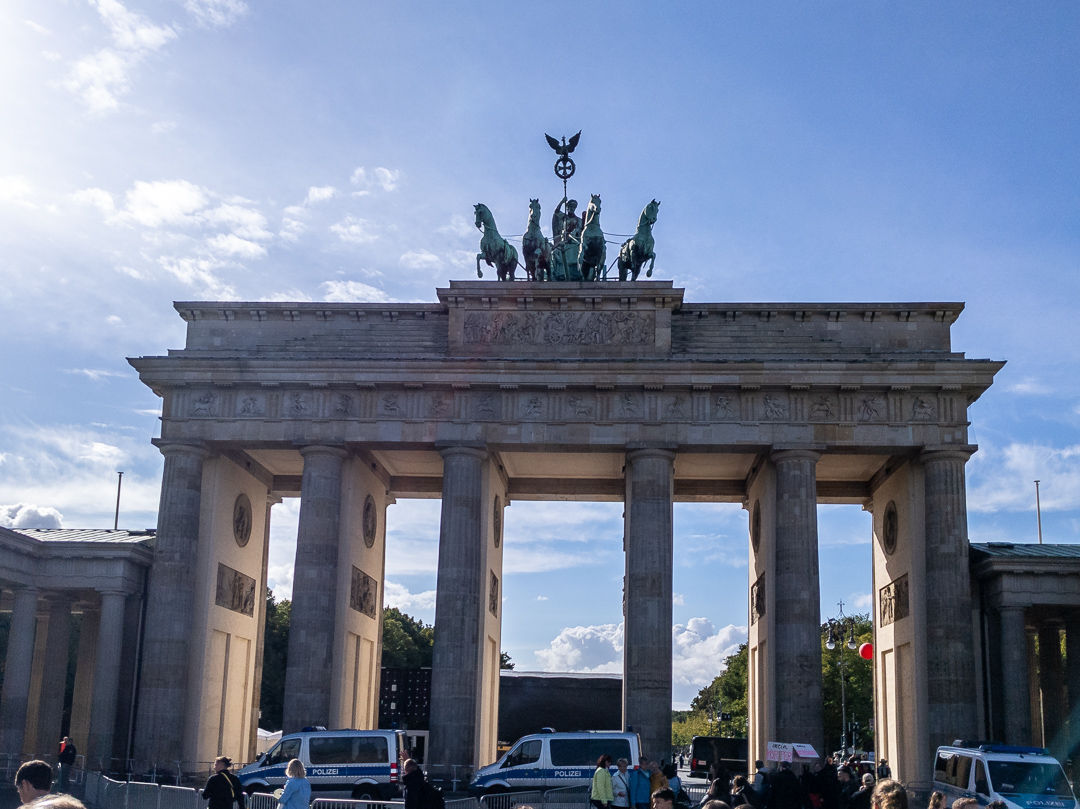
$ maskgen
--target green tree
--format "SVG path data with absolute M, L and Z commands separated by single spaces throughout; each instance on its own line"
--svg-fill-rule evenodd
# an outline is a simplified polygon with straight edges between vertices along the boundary
M 433 634 L 433 627 L 415 619 L 395 608 L 387 607 L 383 613 L 382 661 L 383 667 L 419 668 L 432 666 Z
M 844 700 L 849 727 L 848 744 L 852 744 L 850 729 L 852 722 L 858 722 L 857 746 L 863 749 L 871 749 L 873 742 L 871 720 L 873 716 L 873 673 L 872 662 L 861 658 L 857 650 L 860 644 L 873 641 L 873 628 L 869 615 L 854 615 L 841 626 L 834 627 L 835 650 L 826 649 L 829 623 L 822 623 L 823 717 L 826 750 L 840 749 L 842 732 L 842 708 L 840 678 L 842 654 L 844 674 Z M 856 649 L 847 648 L 853 625 Z
M 513 670 L 515 666 L 509 654 L 503 651 L 504 652 L 500 652 L 500 669 L 507 670 Z
M 673 743 L 677 745 L 687 745 L 694 735 L 717 735 L 742 738 L 747 735 L 748 646 L 744 643 L 740 645 L 737 652 L 725 658 L 725 670 L 707 686 L 701 689 L 692 702 L 690 711 L 673 712 L 672 727 Z M 729 720 L 720 720 L 720 713 L 731 715 Z M 714 721 L 710 722 L 710 715 Z
M 282 728 L 285 685 L 291 605 L 289 600 L 276 601 L 272 591 L 267 588 L 266 601 L 266 612 L 263 669 L 260 696 L 260 715 L 259 726 L 264 729 L 274 731 Z

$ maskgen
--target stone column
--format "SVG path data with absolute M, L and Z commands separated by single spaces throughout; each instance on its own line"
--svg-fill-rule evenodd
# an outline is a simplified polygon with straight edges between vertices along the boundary
M 667 449 L 645 448 L 626 452 L 625 553 L 625 583 L 623 717 L 624 726 L 640 733 L 644 754 L 655 759 L 668 759 L 671 750 L 673 504 L 673 469 L 675 453 Z
M 971 603 L 966 506 L 965 463 L 969 455 L 967 451 L 950 449 L 924 452 L 921 457 L 924 470 L 925 507 L 926 599 L 927 642 L 926 653 L 929 732 L 930 748 L 950 744 L 953 740 L 976 738 L 976 717 L 973 625 L 970 619 Z
M 313 445 L 300 449 L 304 460 L 300 511 L 294 572 L 283 724 L 285 733 L 298 731 L 307 726 L 329 725 L 337 592 L 336 587 L 343 462 L 348 453 L 340 447 Z
M 187 713 L 188 671 L 195 607 L 196 565 L 200 520 L 203 462 L 208 453 L 200 444 L 159 442 L 158 447 L 165 457 L 153 560 L 148 589 L 136 734 L 135 757 L 163 765 L 182 757 L 184 717 Z
M 1066 653 L 1065 657 L 1066 667 L 1065 674 L 1068 704 L 1068 728 L 1070 744 L 1070 749 L 1075 749 L 1080 743 L 1080 617 L 1075 614 L 1070 614 L 1066 617 L 1065 632 Z M 1074 774 L 1078 766 L 1074 764 Z
M 69 735 L 78 750 L 86 753 L 89 738 L 90 712 L 93 689 L 93 683 L 100 618 L 100 611 L 96 609 L 83 609 L 79 638 L 79 642 Z
M 1032 743 L 1031 734 L 1027 653 L 1027 643 L 1024 611 L 1023 607 L 1001 607 L 999 611 L 1001 628 L 1000 649 L 1005 738 L 1004 743 L 1014 745 L 1028 745 Z
M 59 594 L 51 598 L 45 650 L 45 665 L 40 675 L 42 680 L 38 714 L 37 753 L 50 753 L 59 745 L 62 722 L 69 654 L 72 598 L 66 594 Z
M 112 757 L 120 675 L 120 668 L 124 637 L 125 594 L 118 591 L 103 591 L 101 595 L 101 608 L 91 710 L 90 732 L 86 752 L 88 762 L 102 762 L 110 770 L 109 761 Z M 182 722 L 182 714 L 175 717 L 178 723 Z
M 0 702 L 0 754 L 16 756 L 21 755 L 24 737 L 31 680 L 37 621 L 37 590 L 31 587 L 14 589 L 14 602 L 5 661 L 5 674 Z
M 774 639 L 776 698 L 776 742 L 810 743 L 819 751 L 823 750 L 822 679 L 816 476 L 816 464 L 821 455 L 814 451 L 796 449 L 772 452 L 776 472 L 775 577 L 775 632 Z
M 1063 669 L 1060 644 L 1060 626 L 1056 623 L 1044 623 L 1038 627 L 1039 645 L 1039 662 L 1041 699 L 1043 723 L 1043 737 L 1046 741 L 1045 746 L 1052 748 L 1052 752 L 1059 755 L 1063 752 L 1059 749 L 1059 735 L 1064 728 L 1065 713 Z M 1066 755 L 1072 751 L 1065 749 Z
M 257 623 L 250 728 L 248 739 L 247 761 L 254 760 L 257 751 L 264 655 L 265 645 L 266 612 L 268 580 L 268 563 L 271 508 L 275 504 L 281 502 L 281 498 L 271 495 L 268 491 L 265 509 L 261 580 L 256 592 L 259 598 L 256 604 L 255 616 Z
M 479 707 L 481 645 L 481 613 L 485 588 L 483 558 L 482 510 L 484 505 L 483 466 L 488 457 L 487 449 L 477 446 L 439 446 L 444 465 L 438 566 L 430 713 L 430 750 L 426 760 L 434 767 L 472 763 L 475 756 Z

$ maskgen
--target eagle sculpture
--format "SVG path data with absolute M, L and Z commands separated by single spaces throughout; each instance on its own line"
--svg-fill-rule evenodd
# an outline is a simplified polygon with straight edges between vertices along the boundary
M 557 139 L 549 135 L 545 134 L 548 143 L 555 152 L 561 157 L 567 157 L 573 152 L 577 145 L 581 135 L 581 130 L 567 141 L 565 137 L 562 139 L 562 143 Z

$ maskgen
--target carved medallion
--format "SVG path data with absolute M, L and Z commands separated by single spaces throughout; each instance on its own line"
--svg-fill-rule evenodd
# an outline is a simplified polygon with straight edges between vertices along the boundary
M 235 542 L 242 548 L 247 545 L 250 538 L 253 523 L 251 502 L 245 493 L 240 493 L 235 501 L 232 522 Z
M 362 515 L 362 532 L 365 545 L 369 548 L 373 547 L 375 540 L 377 528 L 377 508 L 373 497 L 369 493 L 365 500 Z
M 894 501 L 889 501 L 885 509 L 882 524 L 882 543 L 883 549 L 887 555 L 892 555 L 896 550 L 898 538 L 898 517 L 896 505 Z
M 761 528 L 761 516 L 760 501 L 756 500 L 753 508 L 750 533 L 752 546 L 755 553 L 759 552 Z
M 493 524 L 494 544 L 497 549 L 500 546 L 502 537 L 502 504 L 500 495 L 496 495 L 494 502 L 493 519 Z

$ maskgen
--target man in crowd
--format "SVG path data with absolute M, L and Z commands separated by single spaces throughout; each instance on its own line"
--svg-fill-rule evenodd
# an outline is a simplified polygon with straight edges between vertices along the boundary
M 649 809 L 652 791 L 650 779 L 651 771 L 649 760 L 642 755 L 639 759 L 639 766 L 629 773 L 629 788 L 631 806 L 635 809 Z
M 671 789 L 667 788 L 663 788 L 652 793 L 651 798 L 651 809 L 673 809 L 675 796 Z
M 15 786 L 22 804 L 28 804 L 39 798 L 49 794 L 52 788 L 53 772 L 49 764 L 40 760 L 32 760 L 20 765 L 15 777 Z

